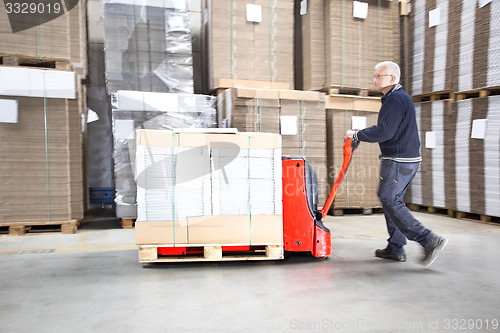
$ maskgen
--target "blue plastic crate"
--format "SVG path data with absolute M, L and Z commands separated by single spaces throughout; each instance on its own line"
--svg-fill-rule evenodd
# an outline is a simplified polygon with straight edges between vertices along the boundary
M 94 188 L 89 188 L 90 202 L 93 203 L 112 204 L 114 201 L 114 189 L 112 188 L 98 187 L 92 187 Z

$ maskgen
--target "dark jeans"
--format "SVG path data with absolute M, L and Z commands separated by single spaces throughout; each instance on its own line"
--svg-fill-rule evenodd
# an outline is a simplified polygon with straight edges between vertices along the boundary
M 382 204 L 389 235 L 387 250 L 398 255 L 404 253 L 403 246 L 406 245 L 406 238 L 419 243 L 424 247 L 430 244 L 435 236 L 432 231 L 424 227 L 411 213 L 403 201 L 406 190 L 413 179 L 419 167 L 420 162 L 414 163 L 403 163 L 390 160 L 382 160 L 380 171 L 380 180 L 378 196 Z

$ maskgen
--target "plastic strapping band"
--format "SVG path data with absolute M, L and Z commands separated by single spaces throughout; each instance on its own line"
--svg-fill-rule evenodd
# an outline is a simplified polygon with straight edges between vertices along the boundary
M 176 177 L 176 165 L 175 160 L 176 162 L 175 147 L 175 135 L 173 131 L 172 132 L 172 171 L 171 169 L 172 175 L 172 210 L 173 232 L 173 245 L 175 248 L 176 244 L 176 235 L 175 224 L 176 220 L 175 203 L 175 199 Z
M 262 103 L 261 98 L 259 98 L 257 99 L 258 107 L 258 116 L 259 132 L 262 132 Z
M 48 119 L 48 111 L 47 99 L 45 91 L 45 71 L 43 71 L 44 99 L 43 98 L 44 106 L 44 124 L 45 146 L 46 170 L 47 195 L 48 213 L 48 219 L 51 223 L 52 219 L 51 185 L 50 172 L 50 163 L 49 142 Z
M 230 37 L 230 79 L 233 79 L 234 77 L 233 69 L 234 65 L 234 39 L 233 41 L 234 35 L 234 27 L 236 18 L 235 17 L 235 1 L 232 1 L 231 6 L 231 12 Z
M 347 171 L 344 177 L 345 177 L 346 199 L 347 197 L 347 208 L 351 207 L 350 206 L 350 202 L 349 187 L 350 189 L 349 182 L 349 174 L 348 169 Z M 348 114 L 348 110 L 346 109 L 344 109 L 344 120 L 345 128 L 344 133 L 345 133 L 353 126 L 348 126 L 349 122 Z M 340 164 L 341 167 L 343 163 L 343 159 Z M 345 101 L 345 96 L 344 99 Z
M 247 157 L 248 163 L 247 161 L 248 167 L 248 195 L 249 215 L 249 245 L 253 244 L 252 243 L 252 215 L 251 194 L 251 162 L 250 164 L 251 158 L 251 153 L 250 155 L 251 149 L 251 145 L 250 134 L 248 137 L 248 159 Z
M 301 120 L 300 141 L 301 139 L 301 153 L 302 157 L 305 157 L 305 113 L 306 109 L 304 105 L 304 100 L 300 100 Z
M 269 62 L 270 78 L 270 82 L 273 82 L 274 77 L 273 68 L 273 46 L 272 35 L 273 37 L 272 24 L 273 16 L 272 9 L 271 0 L 268 0 L 268 32 L 269 52 Z
M 344 60 L 344 43 L 345 27 L 344 20 L 345 20 L 344 16 L 345 4 L 345 0 L 342 0 L 341 17 L 341 52 L 340 71 L 340 86 L 343 87 L 343 80 L 344 74 L 343 76 Z
M 377 33 L 378 40 L 377 45 L 377 61 L 381 61 L 381 0 L 378 0 L 378 14 Z

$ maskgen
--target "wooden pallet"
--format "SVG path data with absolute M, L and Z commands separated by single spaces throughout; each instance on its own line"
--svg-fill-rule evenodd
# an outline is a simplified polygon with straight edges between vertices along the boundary
M 363 97 L 381 97 L 382 93 L 376 90 L 369 89 L 363 88 L 353 88 L 347 87 L 331 86 L 324 92 L 331 96 L 338 95 L 349 95 Z
M 349 207 L 351 208 L 345 208 L 335 207 L 329 211 L 333 212 L 334 217 L 335 216 L 341 216 L 350 214 L 354 214 L 371 215 L 375 213 L 380 213 L 382 208 L 378 207 L 371 207 L 355 208 Z
M 29 67 L 48 68 L 60 70 L 72 70 L 70 60 L 66 59 L 39 57 L 33 57 L 17 55 L 10 55 L 0 54 L 0 65 L 9 66 L 24 66 Z
M 33 233 L 50 232 L 59 232 L 63 234 L 74 234 L 78 228 L 79 224 L 79 220 L 72 220 L 68 221 L 56 221 L 34 222 L 0 222 L 0 230 L 3 229 L 8 232 L 9 236 L 18 236 L 23 235 L 28 233 L 33 234 Z
M 233 251 L 234 248 L 242 246 L 226 245 L 200 245 L 182 244 L 175 247 L 171 245 L 139 245 L 138 251 L 140 263 L 177 262 L 221 261 L 236 261 L 259 260 L 280 260 L 284 258 L 284 252 L 283 245 L 272 244 L 264 245 L 251 245 L 252 250 Z M 163 255 L 159 254 L 165 249 L 173 255 Z M 243 246 L 248 247 L 248 245 Z
M 433 101 L 446 100 L 454 100 L 456 96 L 454 92 L 447 90 L 443 91 L 438 91 L 424 94 L 414 95 L 412 96 L 413 102 L 417 103 Z
M 135 227 L 136 218 L 121 218 L 121 223 L 122 229 L 130 229 Z
M 447 215 L 450 217 L 461 219 L 475 220 L 483 222 L 500 222 L 500 217 L 491 216 L 483 214 L 477 214 L 468 212 L 464 212 L 451 209 L 438 207 L 421 205 L 415 204 L 407 204 L 408 208 L 413 211 L 420 212 L 427 212 L 433 214 L 442 214 Z
M 469 91 L 456 93 L 456 100 L 461 100 L 473 98 L 479 98 L 497 95 L 500 95 L 500 87 L 489 87 L 491 88 L 487 88 L 477 89 Z

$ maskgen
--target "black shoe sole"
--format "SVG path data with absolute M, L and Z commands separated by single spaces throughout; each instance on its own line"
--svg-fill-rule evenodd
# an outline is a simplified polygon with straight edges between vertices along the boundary
M 406 260 L 406 256 L 404 255 L 399 255 L 387 253 L 379 250 L 378 249 L 375 253 L 375 256 L 379 258 L 392 260 L 400 262 L 405 262 Z

